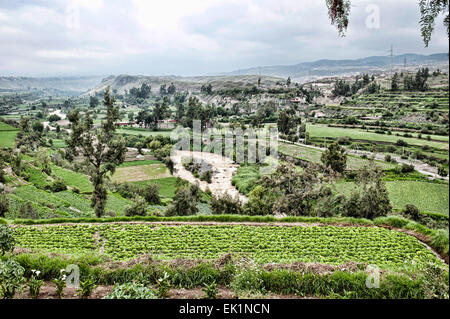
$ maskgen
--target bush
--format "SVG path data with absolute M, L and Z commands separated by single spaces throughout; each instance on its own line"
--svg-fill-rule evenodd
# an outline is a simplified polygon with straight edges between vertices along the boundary
M 50 186 L 50 190 L 53 192 L 59 192 L 67 190 L 67 186 L 64 180 L 57 178 Z
M 408 145 L 409 144 L 405 141 L 401 139 L 399 139 L 398 141 L 397 139 L 396 145 L 398 146 L 402 146 L 407 147 Z
M 14 297 L 16 290 L 22 291 L 22 284 L 24 281 L 24 275 L 23 277 L 25 271 L 23 267 L 11 258 L 5 261 L 0 260 L 0 293 L 3 299 L 11 299 Z
M 0 224 L 0 250 L 2 255 L 6 254 L 5 253 L 13 251 L 15 243 L 14 234 L 14 232 L 12 228 L 7 225 L 4 225 Z
M 197 204 L 198 198 L 198 190 L 194 184 L 189 187 L 181 185 L 177 190 L 173 200 L 173 204 L 166 210 L 166 216 L 184 216 L 193 215 L 197 214 L 198 210 Z
M 438 175 L 440 175 L 442 177 L 446 177 L 448 175 L 448 171 L 445 167 L 441 165 L 441 166 L 438 167 Z
M 125 283 L 127 284 L 115 285 L 111 293 L 107 294 L 103 299 L 155 299 L 157 298 L 155 290 L 146 287 L 141 284 L 137 283 Z
M 159 194 L 159 186 L 155 184 L 147 184 L 139 192 L 142 197 L 150 204 L 160 204 L 161 202 Z
M 125 215 L 128 216 L 144 216 L 146 215 L 147 207 L 148 207 L 147 202 L 142 196 L 137 195 L 134 200 L 134 201 L 133 205 L 129 206 L 126 207 L 125 211 Z
M 403 173 L 409 173 L 414 171 L 414 166 L 409 164 L 402 164 L 401 171 Z
M 5 217 L 6 212 L 10 211 L 9 210 L 9 203 L 8 199 L 5 194 L 0 194 L 0 217 Z
M 80 281 L 80 288 L 76 291 L 80 294 L 80 298 L 85 299 L 89 297 L 92 293 L 96 286 L 96 281 L 91 278 L 89 278 L 84 281 Z
M 212 196 L 211 201 L 211 207 L 213 214 L 241 214 L 242 212 L 242 204 L 239 199 L 238 197 L 234 198 L 233 198 L 227 193 L 225 193 L 225 194 L 219 197 Z
M 407 204 L 405 207 L 404 212 L 405 215 L 409 216 L 412 220 L 417 221 L 419 221 L 421 216 L 420 215 L 419 209 L 415 206 L 411 204 Z

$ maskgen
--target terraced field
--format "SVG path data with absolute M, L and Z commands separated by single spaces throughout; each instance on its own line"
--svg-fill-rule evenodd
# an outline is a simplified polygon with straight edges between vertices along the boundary
M 430 261 L 441 263 L 431 251 L 414 237 L 399 232 L 376 227 L 298 226 L 287 227 L 279 226 L 223 225 L 163 225 L 147 223 L 139 224 L 118 223 L 105 225 L 92 224 L 82 225 L 17 226 L 15 236 L 18 247 L 28 248 L 43 252 L 57 252 L 72 255 L 78 255 L 92 252 L 99 253 L 101 247 L 105 255 L 115 260 L 129 260 L 148 253 L 153 259 L 215 259 L 226 253 L 230 253 L 236 256 L 246 256 L 261 264 L 273 263 L 312 262 L 336 265 L 351 261 L 361 263 L 372 263 L 384 268 L 397 269 L 408 268 L 412 263 L 423 264 Z
M 3 122 L 0 122 L 0 147 L 13 147 L 15 139 L 19 130 Z
M 419 208 L 419 210 L 426 212 L 437 213 L 449 216 L 449 184 L 442 184 L 414 181 L 390 181 L 386 183 L 390 199 L 394 209 L 404 209 L 406 204 L 412 204 Z M 348 182 L 343 182 L 336 185 L 337 190 L 347 194 L 349 194 L 354 187 L 354 183 Z
M 290 156 L 310 162 L 319 163 L 321 157 L 322 151 L 317 149 L 312 148 L 305 146 L 283 143 L 279 143 L 278 148 L 279 152 L 286 155 Z M 369 160 L 364 159 L 355 156 L 349 155 L 347 158 L 347 168 L 353 170 L 358 169 L 369 163 Z M 383 169 L 390 169 L 395 168 L 395 165 L 385 162 L 377 161 L 377 164 Z
M 307 132 L 309 132 L 312 137 L 328 137 L 332 138 L 347 137 L 357 140 L 361 140 L 396 143 L 400 139 L 405 140 L 408 144 L 422 146 L 427 145 L 439 149 L 448 150 L 449 145 L 448 140 L 443 142 L 431 141 L 427 141 L 426 139 L 410 138 L 401 137 L 393 135 L 379 134 L 372 132 L 367 132 L 361 129 L 354 129 L 333 127 L 329 127 L 325 125 L 307 125 Z

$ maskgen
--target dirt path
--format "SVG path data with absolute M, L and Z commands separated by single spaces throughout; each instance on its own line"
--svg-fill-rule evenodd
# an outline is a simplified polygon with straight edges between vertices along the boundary
M 249 199 L 247 197 L 239 193 L 239 191 L 232 185 L 231 181 L 234 173 L 236 172 L 239 165 L 235 164 L 231 159 L 213 153 L 201 152 L 176 151 L 175 155 L 171 156 L 171 158 L 174 163 L 174 176 L 179 177 L 188 181 L 193 184 L 198 183 L 201 189 L 205 192 L 208 187 L 215 196 L 220 196 L 227 193 L 234 198 L 237 196 L 242 203 L 246 203 Z M 182 163 L 182 158 L 192 158 L 202 160 L 212 166 L 212 180 L 210 184 L 205 181 L 202 181 L 194 176 L 190 171 L 186 170 Z

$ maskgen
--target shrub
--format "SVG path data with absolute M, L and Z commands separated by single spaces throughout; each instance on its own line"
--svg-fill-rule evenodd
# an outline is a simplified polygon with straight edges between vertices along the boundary
M 2 298 L 7 299 L 11 299 L 14 297 L 16 290 L 22 291 L 22 284 L 24 281 L 24 275 L 23 277 L 25 271 L 23 267 L 11 258 L 5 261 L 0 260 L 0 291 Z
M 211 208 L 213 212 L 213 214 L 241 214 L 242 212 L 242 205 L 238 197 L 234 198 L 233 198 L 227 193 L 225 193 L 225 194 L 219 197 L 212 196 L 211 201 Z
M 322 163 L 326 166 L 330 167 L 336 172 L 343 173 L 346 167 L 347 155 L 345 154 L 345 150 L 339 146 L 339 144 L 335 142 L 335 143 L 330 144 L 328 148 L 322 153 L 321 158 Z
M 172 287 L 172 283 L 171 285 L 169 274 L 166 272 L 164 272 L 164 275 L 157 280 L 157 296 L 160 298 L 166 298 L 169 296 L 169 292 Z
M 218 294 L 218 290 L 217 286 L 215 282 L 210 283 L 212 284 L 204 284 L 205 288 L 203 288 L 203 291 L 205 295 L 204 298 L 207 299 L 216 299 Z
M 442 177 L 446 177 L 448 175 L 448 171 L 444 166 L 440 165 L 438 168 L 438 175 L 440 175 Z
M 398 146 L 402 146 L 407 147 L 408 145 L 409 144 L 405 141 L 401 139 L 399 139 L 398 141 L 397 139 L 396 145 Z
M 61 269 L 60 272 L 60 277 L 58 278 L 53 279 L 52 282 L 55 284 L 56 288 L 56 293 L 58 297 L 58 298 L 62 298 L 63 292 L 63 290 L 66 285 L 66 280 L 65 269 Z
M 414 166 L 410 164 L 402 164 L 401 171 L 403 173 L 409 173 L 414 171 Z
M 2 256 L 7 252 L 13 251 L 15 243 L 14 234 L 14 233 L 13 229 L 6 225 L 4 225 L 0 224 L 0 249 Z
M 0 217 L 5 217 L 6 212 L 10 211 L 9 210 L 9 203 L 8 199 L 5 194 L 0 194 Z
M 126 283 L 119 285 L 115 285 L 111 293 L 107 294 L 103 299 L 155 299 L 157 298 L 155 290 L 146 287 L 141 284 L 137 283 Z
M 85 299 L 89 297 L 92 293 L 96 286 L 96 282 L 91 278 L 89 278 L 84 281 L 81 281 L 80 284 L 80 288 L 76 291 L 80 294 L 80 298 Z
M 198 190 L 196 190 L 195 185 L 189 187 L 181 185 L 177 190 L 173 200 L 173 204 L 166 210 L 166 216 L 182 216 L 195 215 L 198 211 L 197 203 L 198 199 L 198 193 L 197 195 Z
M 161 202 L 159 194 L 159 186 L 155 184 L 147 184 L 141 189 L 140 193 L 147 202 L 147 203 L 152 204 L 160 204 Z
M 128 216 L 145 216 L 146 214 L 147 209 L 148 205 L 147 202 L 142 196 L 136 195 L 133 205 L 129 206 L 126 207 L 125 211 L 125 215 Z
M 53 192 L 59 192 L 67 190 L 67 186 L 64 180 L 57 178 L 50 186 L 50 190 Z
M 419 209 L 414 205 L 410 204 L 405 205 L 404 214 L 408 216 L 413 220 L 416 221 L 419 221 L 421 216 L 420 215 Z

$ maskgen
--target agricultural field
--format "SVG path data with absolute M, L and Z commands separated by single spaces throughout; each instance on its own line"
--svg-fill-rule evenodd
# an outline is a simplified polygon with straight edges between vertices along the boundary
M 13 147 L 17 133 L 19 132 L 19 130 L 5 123 L 1 122 L 0 123 L 0 147 Z
M 331 138 L 348 137 L 357 140 L 363 140 L 379 142 L 385 142 L 396 143 L 400 138 L 409 144 L 421 146 L 426 145 L 439 149 L 448 150 L 448 137 L 439 137 L 443 142 L 429 141 L 425 139 L 411 138 L 400 137 L 393 135 L 379 134 L 359 129 L 348 129 L 344 128 L 330 127 L 323 125 L 307 125 L 307 130 L 311 135 L 313 137 L 327 137 Z
M 215 259 L 226 253 L 230 253 L 234 256 L 251 258 L 259 264 L 303 262 L 314 262 L 333 265 L 343 264 L 347 262 L 366 263 L 375 263 L 385 269 L 399 270 L 410 267 L 414 263 L 420 265 L 436 259 L 435 255 L 414 237 L 395 231 L 374 227 L 358 227 L 314 226 L 304 227 L 294 226 L 290 227 L 268 226 L 239 226 L 219 225 L 215 226 L 187 225 L 178 226 L 151 224 L 112 224 L 106 225 L 19 226 L 15 228 L 17 246 L 43 252 L 56 252 L 71 255 L 80 255 L 88 253 L 99 253 L 101 244 L 104 255 L 114 260 L 130 260 L 148 253 L 152 258 L 169 260 L 178 258 L 193 259 Z M 99 239 L 94 235 L 99 234 Z
M 144 181 L 152 179 L 158 179 L 170 177 L 170 172 L 167 167 L 163 164 L 153 164 L 141 165 L 140 164 L 132 166 L 128 164 L 124 166 L 118 168 L 112 177 L 113 181 L 121 183 L 126 182 L 133 182 Z
M 448 216 L 449 212 L 449 184 L 444 184 L 415 181 L 387 181 L 386 184 L 390 199 L 394 209 L 400 210 L 404 209 L 407 204 L 414 204 L 420 211 L 427 212 L 436 213 Z M 349 194 L 354 187 L 354 182 L 343 182 L 341 183 L 337 183 L 336 188 L 337 190 L 346 194 Z

